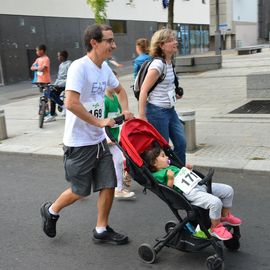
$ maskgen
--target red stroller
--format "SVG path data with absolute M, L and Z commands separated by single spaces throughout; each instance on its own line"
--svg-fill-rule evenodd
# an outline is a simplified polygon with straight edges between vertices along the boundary
M 191 205 L 189 201 L 180 193 L 171 188 L 161 184 L 156 181 L 140 156 L 141 153 L 146 149 L 155 141 L 160 145 L 173 164 L 181 168 L 183 166 L 167 142 L 152 125 L 147 122 L 140 119 L 133 119 L 123 123 L 119 144 L 106 128 L 106 131 L 111 140 L 115 142 L 122 151 L 126 158 L 126 166 L 129 173 L 133 179 L 145 188 L 145 191 L 149 189 L 165 202 L 169 207 L 178 221 L 168 221 L 165 225 L 165 229 L 166 235 L 161 238 L 156 240 L 157 242 L 153 247 L 145 243 L 140 246 L 138 250 L 139 255 L 142 260 L 147 263 L 154 263 L 157 255 L 164 246 L 173 248 L 187 252 L 197 252 L 209 246 L 214 247 L 215 254 L 207 258 L 206 263 L 209 270 L 219 270 L 223 269 L 224 265 L 223 248 L 219 240 L 211 236 L 208 231 L 211 225 L 207 210 Z M 226 247 L 230 250 L 238 250 L 240 246 L 240 231 L 239 227 L 226 227 L 233 235 L 232 239 L 223 242 Z M 204 184 L 207 185 L 207 191 L 211 193 L 211 189 L 212 177 L 214 172 L 211 168 L 206 176 L 197 171 L 194 172 L 201 177 L 200 185 Z M 207 237 L 206 239 L 195 237 L 191 231 L 187 229 L 187 223 L 192 224 L 195 228 L 198 224 Z M 184 210 L 184 218 L 179 214 L 179 210 Z

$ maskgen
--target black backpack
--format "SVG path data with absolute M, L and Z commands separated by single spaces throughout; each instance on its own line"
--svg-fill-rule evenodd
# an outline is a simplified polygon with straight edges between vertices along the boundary
M 149 60 L 145 61 L 141 66 L 135 79 L 134 85 L 132 86 L 133 88 L 134 95 L 138 101 L 139 99 L 139 98 L 141 87 L 148 71 L 148 69 L 151 63 L 156 59 L 160 59 L 163 63 L 164 64 L 162 72 L 160 76 L 148 92 L 148 96 L 152 90 L 161 82 L 165 79 L 167 71 L 167 68 L 165 60 L 162 58 L 156 57 Z M 183 89 L 180 87 L 179 86 L 178 78 L 175 72 L 174 65 L 173 66 L 173 70 L 175 78 L 175 81 L 174 81 L 176 88 L 175 87 L 176 94 L 180 95 L 181 97 L 183 94 Z

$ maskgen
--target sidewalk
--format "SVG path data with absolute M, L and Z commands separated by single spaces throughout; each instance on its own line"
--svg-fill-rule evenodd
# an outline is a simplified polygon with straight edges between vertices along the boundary
M 196 111 L 196 135 L 197 149 L 191 153 L 187 153 L 187 162 L 200 167 L 213 167 L 225 169 L 250 170 L 260 172 L 270 172 L 270 115 L 259 114 L 245 115 L 228 114 L 229 112 L 250 101 L 246 96 L 246 75 L 255 72 L 269 72 L 270 62 L 270 49 L 266 48 L 262 53 L 242 56 L 238 56 L 232 53 L 223 54 L 223 69 L 194 74 L 181 74 L 180 79 L 180 85 L 184 87 L 185 94 L 183 99 L 178 102 L 176 107 L 178 111 Z M 39 129 L 37 112 L 38 104 L 38 96 L 24 100 L 20 100 L 0 107 L 5 110 L 6 125 L 9 138 L 0 142 L 0 151 L 33 154 L 62 156 L 62 141 L 64 125 L 64 119 L 58 116 L 56 122 L 45 123 L 43 129 Z M 137 113 L 137 102 L 129 86 L 134 82 L 131 74 L 120 76 L 120 80 L 128 93 L 131 112 Z

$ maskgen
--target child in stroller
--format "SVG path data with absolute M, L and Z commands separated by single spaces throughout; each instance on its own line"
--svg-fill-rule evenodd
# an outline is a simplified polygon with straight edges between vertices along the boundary
M 119 143 L 110 135 L 109 131 L 106 127 L 106 132 L 108 136 L 122 151 L 126 159 L 126 166 L 129 173 L 136 182 L 143 186 L 145 191 L 150 190 L 166 203 L 178 221 L 168 221 L 165 225 L 166 236 L 156 239 L 156 243 L 153 247 L 147 243 L 141 244 L 138 250 L 140 258 L 146 263 L 154 263 L 157 255 L 165 246 L 170 247 L 186 252 L 198 252 L 207 247 L 211 246 L 215 249 L 215 254 L 208 257 L 206 261 L 208 269 L 213 270 L 221 270 L 224 266 L 223 248 L 218 238 L 212 236 L 208 230 L 211 226 L 211 222 L 209 218 L 209 211 L 197 206 L 191 204 L 189 200 L 182 193 L 155 180 L 154 176 L 149 169 L 147 163 L 142 159 L 141 154 L 152 147 L 153 142 L 157 142 L 166 155 L 170 159 L 172 164 L 179 168 L 183 167 L 180 161 L 167 142 L 157 131 L 151 124 L 141 119 L 131 119 L 123 124 Z M 233 226 L 226 224 L 225 227 L 231 233 L 232 238 L 223 242 L 225 246 L 230 250 L 238 250 L 240 246 L 239 240 L 241 236 L 239 226 Z M 212 177 L 215 172 L 211 168 L 206 176 L 197 171 L 193 170 L 202 180 L 198 184 L 207 186 L 207 192 L 211 193 L 211 187 Z M 198 224 L 206 237 L 206 239 L 197 237 L 187 229 L 187 224 L 192 224 L 195 229 Z M 231 207 L 229 203 L 224 206 Z
M 197 180 L 201 180 L 196 174 L 183 167 L 182 170 L 174 165 L 170 165 L 170 161 L 158 143 L 154 142 L 151 148 L 144 151 L 141 156 L 146 163 L 151 172 L 152 172 L 155 179 L 162 184 L 173 188 L 179 192 L 184 193 L 184 195 L 191 203 L 204 209 L 209 209 L 209 215 L 211 222 L 210 234 L 223 241 L 231 239 L 233 235 L 222 225 L 224 224 L 232 226 L 237 226 L 241 225 L 241 220 L 233 215 L 230 211 L 232 204 L 234 192 L 231 186 L 219 183 L 212 183 L 212 194 L 208 193 L 205 185 L 202 186 L 193 184 Z M 177 176 L 181 177 L 181 171 L 185 174 L 185 179 L 177 178 L 182 182 L 180 182 L 188 187 L 192 184 L 194 187 L 185 192 L 180 190 L 174 180 Z

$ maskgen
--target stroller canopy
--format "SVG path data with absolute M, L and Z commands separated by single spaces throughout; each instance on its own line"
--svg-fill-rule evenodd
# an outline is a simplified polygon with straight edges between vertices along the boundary
M 120 140 L 120 144 L 127 154 L 132 159 L 134 163 L 140 167 L 143 165 L 143 161 L 140 155 L 144 151 L 151 146 L 152 142 L 155 141 L 159 143 L 162 148 L 166 147 L 170 147 L 168 143 L 158 132 L 152 125 L 142 119 L 138 119 L 134 118 L 124 123 L 121 130 Z

